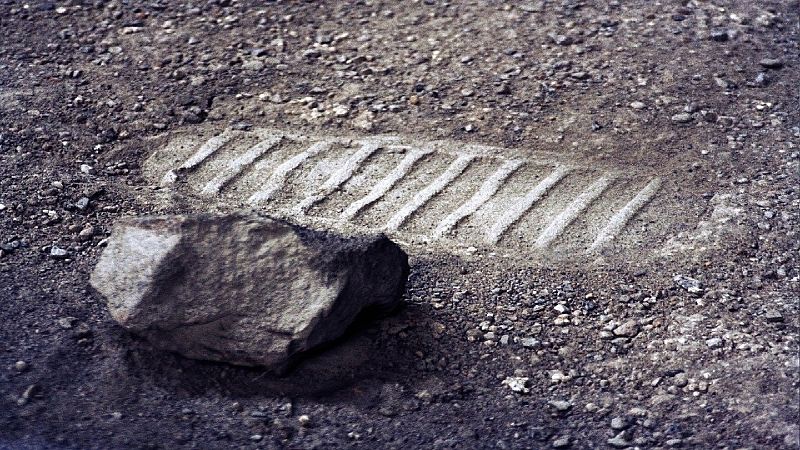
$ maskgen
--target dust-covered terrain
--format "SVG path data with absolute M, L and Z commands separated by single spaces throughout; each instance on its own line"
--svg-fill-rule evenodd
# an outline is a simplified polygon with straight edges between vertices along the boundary
M 0 449 L 145 448 L 800 448 L 800 361 L 798 340 L 800 189 L 800 4 L 796 1 L 549 1 L 267 2 L 224 0 L 186 1 L 0 1 Z M 255 207 L 274 214 L 305 200 L 308 187 L 327 178 L 358 146 L 343 148 L 339 159 L 320 159 L 305 179 L 286 170 L 286 184 L 269 205 L 250 203 L 268 179 L 251 170 L 216 182 L 226 161 L 216 159 L 170 188 L 159 181 L 211 137 L 230 129 L 246 139 L 266 129 L 306 136 L 365 138 L 390 135 L 414 144 L 398 153 L 381 149 L 309 211 L 312 218 L 348 214 L 347 221 L 308 223 L 347 232 L 402 222 L 396 237 L 412 257 L 404 309 L 385 319 L 360 321 L 335 345 L 312 354 L 280 378 L 261 370 L 191 360 L 158 350 L 120 329 L 88 281 L 116 218 L 134 215 Z M 491 156 L 463 167 L 462 185 L 428 191 L 470 145 L 491 148 Z M 530 210 L 512 206 L 560 165 L 571 167 L 560 191 L 544 192 Z M 506 161 L 528 163 L 507 177 L 485 203 L 469 200 Z M 445 153 L 437 149 L 391 184 L 392 168 L 433 142 L 444 142 Z M 273 172 L 305 147 L 297 144 L 256 161 Z M 596 251 L 587 252 L 606 228 L 616 233 Z M 608 179 L 590 203 L 592 182 Z M 419 193 L 432 192 L 428 203 L 411 201 Z M 381 200 L 350 206 L 374 192 Z M 443 229 L 453 238 L 429 240 Z M 647 202 L 630 200 L 644 189 Z

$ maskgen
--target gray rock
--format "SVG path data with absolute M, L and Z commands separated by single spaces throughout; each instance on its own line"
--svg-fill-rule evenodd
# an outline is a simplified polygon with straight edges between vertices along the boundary
M 569 435 L 556 438 L 552 443 L 553 448 L 566 448 L 570 447 L 571 443 Z
M 614 417 L 611 422 L 611 428 L 615 430 L 622 430 L 626 428 L 627 428 L 628 424 L 624 417 Z
M 630 102 L 630 107 L 636 110 L 641 110 L 645 108 L 646 107 L 645 103 L 644 103 L 640 101 L 635 101 L 631 103 Z
M 783 322 L 784 318 L 780 311 L 774 309 L 770 309 L 765 312 L 765 319 L 769 322 Z
M 687 123 L 692 121 L 692 117 L 691 114 L 687 113 L 679 113 L 672 116 L 671 120 L 676 123 Z
M 554 407 L 557 411 L 561 412 L 565 412 L 571 409 L 573 405 L 572 404 L 571 402 L 563 400 L 552 400 L 547 403 L 551 406 Z
M 400 302 L 409 270 L 407 255 L 384 235 L 348 238 L 309 230 L 256 214 L 237 213 L 229 215 L 214 214 L 157 216 L 124 220 L 116 224 L 91 279 L 92 286 L 106 297 L 111 315 L 125 328 L 148 339 L 154 346 L 193 358 L 264 367 L 280 372 L 300 353 L 340 337 L 358 314 L 367 308 L 381 312 L 393 310 Z
M 58 246 L 53 246 L 52 248 L 51 246 L 50 254 L 51 258 L 56 259 L 65 259 L 69 257 L 69 253 L 67 250 L 57 247 Z
M 565 46 L 572 45 L 574 41 L 571 37 L 565 35 L 561 35 L 552 33 L 548 35 L 556 45 Z
M 614 437 L 607 440 L 607 444 L 612 447 L 617 448 L 623 448 L 628 447 L 632 444 L 627 440 L 625 438 L 625 432 L 621 432 Z
M 672 279 L 677 285 L 685 290 L 690 293 L 697 295 L 701 294 L 704 290 L 701 282 L 693 278 L 683 275 L 677 275 Z
M 773 69 L 780 69 L 783 65 L 783 60 L 776 58 L 764 58 L 759 61 L 760 65 L 766 68 Z
M 639 332 L 639 327 L 638 323 L 634 320 L 630 320 L 616 327 L 613 331 L 614 335 L 623 337 L 632 338 L 636 336 Z
M 727 31 L 728 30 L 715 30 L 710 33 L 710 38 L 715 41 L 719 42 L 723 42 L 728 41 L 730 36 L 729 35 Z

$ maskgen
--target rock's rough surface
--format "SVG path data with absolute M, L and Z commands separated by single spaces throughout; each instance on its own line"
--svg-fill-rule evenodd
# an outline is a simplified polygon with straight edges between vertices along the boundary
M 284 369 L 294 355 L 339 337 L 364 308 L 391 310 L 399 304 L 409 270 L 407 255 L 385 236 L 346 238 L 313 231 L 255 214 L 240 213 L 232 215 L 195 215 L 163 216 L 129 219 L 117 223 L 91 279 L 92 286 L 106 297 L 111 314 L 125 328 L 148 339 L 154 345 L 193 358 L 267 367 L 279 371 Z

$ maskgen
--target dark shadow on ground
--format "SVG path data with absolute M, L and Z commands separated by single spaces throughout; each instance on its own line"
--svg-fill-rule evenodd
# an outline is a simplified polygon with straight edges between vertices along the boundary
M 422 328 L 412 325 L 422 323 L 427 315 L 428 305 L 403 305 L 391 316 L 381 318 L 365 313 L 352 324 L 344 336 L 324 347 L 302 354 L 284 374 L 278 375 L 259 368 L 240 367 L 227 364 L 193 360 L 157 349 L 145 341 L 135 337 L 117 327 L 110 329 L 107 336 L 118 350 L 124 353 L 124 369 L 131 377 L 147 380 L 179 395 L 199 395 L 211 390 L 230 397 L 242 397 L 271 395 L 294 397 L 324 397 L 354 385 L 378 379 L 384 382 L 401 381 L 410 376 L 419 359 L 414 355 L 418 351 L 438 353 L 436 349 L 440 344 Z M 392 329 L 403 329 L 403 333 L 386 332 Z

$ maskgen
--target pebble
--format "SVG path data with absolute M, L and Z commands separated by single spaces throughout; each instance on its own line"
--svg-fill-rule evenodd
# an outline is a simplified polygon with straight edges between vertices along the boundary
M 528 377 L 506 377 L 502 382 L 502 384 L 507 386 L 514 392 L 526 394 L 530 393 L 530 390 L 527 386 L 529 379 Z
M 615 430 L 622 430 L 626 428 L 627 428 L 627 422 L 624 418 L 620 417 L 614 417 L 611 422 L 611 428 Z
M 563 436 L 554 440 L 552 444 L 553 448 L 566 448 L 570 446 L 570 440 L 569 436 Z
M 529 337 L 527 338 L 522 338 L 521 341 L 521 345 L 525 348 L 533 348 L 537 346 L 538 344 L 538 340 L 534 338 Z
M 310 424 L 311 420 L 309 416 L 307 415 L 300 415 L 298 418 L 298 423 L 299 423 L 301 427 L 308 427 Z
M 87 164 L 81 164 L 80 167 L 80 171 L 85 174 L 93 174 L 95 171 L 93 167 Z
M 692 121 L 692 117 L 691 114 L 687 113 L 683 112 L 685 113 L 680 113 L 676 114 L 671 117 L 671 120 L 676 123 L 687 123 Z
M 91 240 L 92 236 L 94 236 L 95 232 L 95 231 L 94 227 L 90 225 L 86 225 L 78 234 L 78 240 L 81 241 L 86 241 Z
M 677 275 L 672 279 L 677 285 L 685 290 L 690 293 L 695 294 L 699 294 L 703 292 L 703 288 L 700 281 L 690 277 L 683 275 Z
M 567 46 L 573 44 L 574 41 L 571 37 L 563 35 L 557 35 L 551 34 L 550 36 L 554 43 L 558 44 L 556 45 Z
M 510 86 L 507 84 L 503 84 L 497 89 L 496 93 L 500 95 L 510 95 L 512 92 Z
M 20 406 L 27 404 L 31 398 L 35 395 L 38 390 L 38 385 L 34 384 L 29 385 L 19 398 L 17 400 L 17 404 Z
M 14 366 L 17 371 L 20 372 L 27 370 L 28 366 L 28 364 L 24 361 L 20 360 L 16 362 Z
M 720 42 L 724 42 L 729 40 L 729 35 L 727 31 L 725 30 L 715 30 L 710 33 L 710 37 L 713 41 Z
M 689 384 L 688 383 L 688 379 L 685 373 L 678 373 L 673 379 L 673 385 L 677 387 L 684 387 Z
M 76 202 L 75 206 L 80 210 L 85 210 L 88 206 L 90 201 L 88 197 L 82 197 Z
M 67 250 L 60 248 L 56 246 L 53 246 L 50 251 L 50 254 L 51 258 L 56 259 L 64 259 L 69 257 L 69 253 Z
M 572 404 L 571 402 L 563 400 L 552 400 L 547 403 L 550 405 L 560 412 L 565 412 L 571 409 L 573 405 Z
M 639 110 L 644 109 L 646 106 L 643 102 L 639 101 L 635 101 L 629 104 L 632 109 Z
M 783 65 L 783 60 L 776 58 L 764 58 L 759 61 L 759 64 L 763 67 L 770 69 L 780 69 Z
M 639 328 L 638 323 L 634 320 L 629 320 L 615 328 L 613 331 L 614 335 L 618 336 L 631 338 L 636 336 L 639 332 Z
M 710 348 L 715 349 L 713 348 L 718 348 L 722 346 L 722 339 L 720 338 L 711 338 L 707 340 L 706 341 L 706 345 Z
M 785 321 L 783 316 L 778 310 L 770 309 L 765 312 L 765 319 L 769 322 L 781 322 Z
M 336 117 L 344 117 L 348 115 L 350 111 L 350 109 L 346 106 L 342 105 L 338 105 L 333 108 L 333 112 Z
M 607 440 L 607 443 L 611 446 L 617 448 L 622 448 L 629 447 L 631 444 L 624 437 L 624 431 L 612 438 Z
M 59 318 L 56 322 L 59 327 L 63 329 L 71 329 L 74 325 L 74 324 L 78 319 L 74 317 L 61 317 L 63 318 Z

